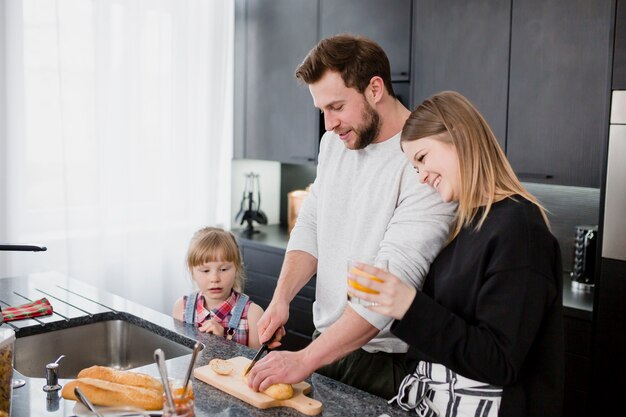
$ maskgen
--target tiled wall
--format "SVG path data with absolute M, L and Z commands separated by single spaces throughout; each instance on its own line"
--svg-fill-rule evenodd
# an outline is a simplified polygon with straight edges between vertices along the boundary
M 578 225 L 598 225 L 599 217 L 600 189 L 530 183 L 523 183 L 527 190 L 537 197 L 549 212 L 548 214 L 552 231 L 559 241 L 562 253 L 564 271 L 571 272 L 573 261 L 574 234 Z M 287 224 L 286 215 L 287 207 L 286 194 L 295 189 L 303 189 L 315 179 L 315 166 L 283 165 L 281 167 L 281 224 Z
M 598 225 L 599 217 L 600 189 L 550 185 L 531 183 L 523 183 L 527 190 L 537 197 L 549 212 L 548 215 L 552 231 L 559 241 L 562 253 L 564 271 L 572 272 L 574 237 L 577 225 Z

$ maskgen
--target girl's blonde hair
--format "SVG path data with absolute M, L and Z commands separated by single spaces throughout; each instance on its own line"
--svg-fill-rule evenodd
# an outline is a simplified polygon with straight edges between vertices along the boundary
M 500 197 L 508 197 L 518 194 L 537 206 L 546 224 L 549 225 L 545 210 L 538 200 L 523 187 L 513 170 L 490 127 L 478 110 L 462 95 L 453 91 L 444 91 L 433 96 L 426 100 L 412 112 L 404 126 L 401 135 L 401 142 L 413 141 L 436 135 L 435 139 L 454 144 L 458 156 L 460 179 L 460 193 L 455 224 L 450 236 L 450 240 L 457 236 L 461 229 L 470 225 L 479 211 L 481 206 L 485 206 L 475 230 L 480 229 L 496 199 Z
M 236 275 L 233 287 L 236 292 L 243 292 L 245 280 L 245 271 L 239 247 L 235 237 L 233 234 L 220 228 L 212 227 L 206 227 L 195 232 L 190 242 L 187 254 L 187 266 L 190 272 L 193 276 L 193 268 L 197 266 L 203 265 L 208 262 L 232 262 L 236 269 Z

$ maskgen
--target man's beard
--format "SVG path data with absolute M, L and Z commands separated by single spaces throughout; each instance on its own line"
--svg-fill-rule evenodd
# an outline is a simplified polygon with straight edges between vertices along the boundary
M 364 126 L 354 130 L 357 137 L 354 150 L 363 149 L 372 143 L 377 137 L 380 131 L 380 117 L 378 112 L 364 99 L 364 103 L 365 107 L 362 114 L 364 122 Z

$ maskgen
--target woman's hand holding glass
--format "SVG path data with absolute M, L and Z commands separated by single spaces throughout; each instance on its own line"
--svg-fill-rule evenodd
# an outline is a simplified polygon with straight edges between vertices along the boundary
M 357 262 L 354 266 L 367 274 L 377 277 L 379 280 L 374 280 L 367 277 L 349 272 L 348 279 L 355 282 L 370 291 L 362 291 L 352 286 L 348 286 L 348 291 L 351 296 L 370 302 L 370 304 L 367 308 L 372 311 L 397 319 L 402 319 L 412 303 L 415 297 L 417 290 L 412 286 L 404 282 L 391 273 L 379 268 L 369 265 Z

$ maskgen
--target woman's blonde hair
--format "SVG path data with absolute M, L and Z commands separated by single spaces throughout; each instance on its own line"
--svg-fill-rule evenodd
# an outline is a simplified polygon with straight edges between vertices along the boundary
M 233 287 L 235 291 L 242 292 L 244 288 L 245 278 L 245 272 L 239 247 L 235 237 L 233 234 L 220 228 L 212 227 L 205 227 L 195 232 L 190 242 L 187 254 L 187 266 L 190 272 L 193 276 L 193 268 L 197 266 L 203 265 L 208 262 L 232 262 L 236 269 L 236 275 Z
M 475 230 L 480 229 L 496 199 L 516 195 L 520 195 L 537 206 L 548 226 L 548 221 L 545 210 L 538 200 L 523 187 L 513 170 L 490 127 L 478 110 L 462 95 L 453 91 L 444 91 L 433 96 L 426 100 L 413 111 L 404 126 L 401 135 L 401 142 L 414 141 L 426 137 L 437 135 L 437 139 L 454 145 L 458 156 L 460 179 L 460 192 L 455 224 L 449 240 L 457 236 L 461 229 L 470 225 L 479 211 L 481 206 L 485 207 L 477 224 Z

